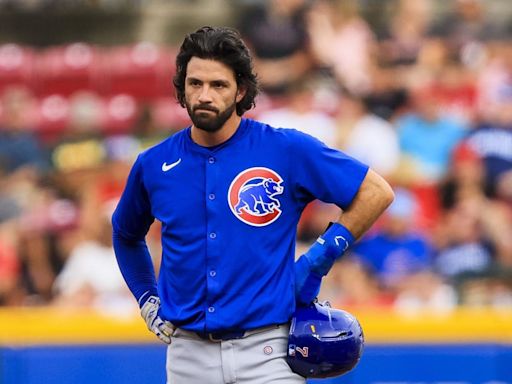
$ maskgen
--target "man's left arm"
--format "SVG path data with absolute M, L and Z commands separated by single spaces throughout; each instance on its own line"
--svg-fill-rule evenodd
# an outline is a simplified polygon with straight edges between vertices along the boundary
M 342 213 L 338 223 L 346 227 L 356 239 L 360 238 L 375 222 L 378 218 L 392 202 L 394 198 L 394 193 L 390 185 L 377 173 L 369 169 L 367 174 L 360 187 L 351 205 Z
M 321 279 L 329 272 L 335 261 L 339 259 L 349 247 L 369 229 L 394 199 L 394 194 L 389 184 L 377 173 L 369 169 L 362 183 L 351 204 L 345 209 L 336 223 L 332 223 L 326 231 L 321 235 L 307 252 L 299 257 L 295 264 L 295 288 L 297 303 L 302 304 L 310 304 L 316 297 L 320 289 Z

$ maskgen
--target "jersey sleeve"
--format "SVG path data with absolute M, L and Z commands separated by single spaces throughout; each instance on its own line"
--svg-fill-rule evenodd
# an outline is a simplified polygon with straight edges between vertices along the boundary
M 131 170 L 123 193 L 112 217 L 112 225 L 115 232 L 127 239 L 134 240 L 143 240 L 150 227 L 154 220 L 151 210 L 148 194 L 144 185 L 142 169 L 142 159 L 140 154 Z
M 327 203 L 331 203 L 345 209 L 350 205 L 358 191 L 368 171 L 369 167 L 361 162 L 338 150 L 329 147 L 312 136 L 292 130 L 293 138 L 291 142 L 292 148 L 292 162 L 296 195 L 298 199 L 307 202 L 317 199 Z
M 157 295 L 157 287 L 154 269 L 151 257 L 145 241 L 145 236 L 154 220 L 152 215 L 148 196 L 143 181 L 140 155 L 130 172 L 124 192 L 112 217 L 113 237 L 113 247 L 120 270 L 129 288 L 141 307 L 143 298 L 147 299 L 150 295 Z

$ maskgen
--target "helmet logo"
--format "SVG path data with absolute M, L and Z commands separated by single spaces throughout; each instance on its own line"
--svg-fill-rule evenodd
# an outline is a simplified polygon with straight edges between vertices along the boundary
M 309 354 L 309 348 L 307 347 L 303 347 L 303 348 L 296 346 L 295 349 L 295 351 L 299 353 L 302 357 L 307 358 Z

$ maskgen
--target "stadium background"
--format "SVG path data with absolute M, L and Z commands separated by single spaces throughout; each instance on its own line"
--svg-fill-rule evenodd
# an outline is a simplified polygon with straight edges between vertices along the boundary
M 244 1 L 0 0 L 0 383 L 131 383 L 164 382 L 165 347 L 149 334 L 120 278 L 111 249 L 108 219 L 136 153 L 188 124 L 186 113 L 174 101 L 171 86 L 173 55 L 184 34 L 204 24 L 239 26 L 255 56 L 263 91 L 251 116 L 276 125 L 295 126 L 369 163 L 393 184 L 398 198 L 380 222 L 333 270 L 322 287 L 321 297 L 356 314 L 364 327 L 368 345 L 360 365 L 351 373 L 329 383 L 512 383 L 512 6 L 508 0 L 358 0 L 318 0 Z M 315 203 L 306 210 L 298 232 L 298 253 L 308 246 L 338 212 L 333 206 Z M 147 237 L 158 269 L 158 224 Z

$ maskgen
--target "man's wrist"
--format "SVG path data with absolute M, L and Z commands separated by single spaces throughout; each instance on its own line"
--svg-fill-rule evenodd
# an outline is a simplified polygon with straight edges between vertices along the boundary
M 331 222 L 328 227 L 326 231 L 319 237 L 322 239 L 329 245 L 335 245 L 335 248 L 339 250 L 339 254 L 336 258 L 341 257 L 346 250 L 354 243 L 356 239 L 349 229 L 342 224 L 338 222 Z
M 305 255 L 309 262 L 311 269 L 311 271 L 321 276 L 325 276 L 329 271 L 336 260 L 340 258 L 349 247 L 355 242 L 355 238 L 346 227 L 339 223 L 331 223 L 327 230 L 315 242 Z
M 146 302 L 150 297 L 158 297 L 158 294 L 149 290 L 147 291 L 146 291 L 139 297 L 137 301 L 140 309 L 141 308 L 142 308 Z

